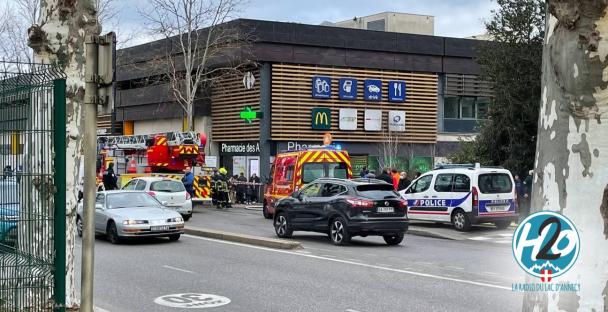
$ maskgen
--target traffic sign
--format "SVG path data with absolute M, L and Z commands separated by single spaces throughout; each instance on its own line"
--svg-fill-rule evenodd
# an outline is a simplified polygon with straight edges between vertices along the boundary
M 406 85 L 405 81 L 389 81 L 389 101 L 392 102 L 405 102 L 406 98 Z

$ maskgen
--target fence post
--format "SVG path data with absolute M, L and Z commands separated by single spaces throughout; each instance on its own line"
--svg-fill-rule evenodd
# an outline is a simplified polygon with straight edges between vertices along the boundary
M 55 306 L 54 311 L 65 312 L 66 282 L 65 284 L 66 272 L 66 106 L 66 79 L 58 79 L 53 81 L 54 107 L 54 150 L 55 154 L 54 165 L 55 170 L 54 177 L 55 192 L 54 197 L 54 250 L 55 254 L 54 295 Z

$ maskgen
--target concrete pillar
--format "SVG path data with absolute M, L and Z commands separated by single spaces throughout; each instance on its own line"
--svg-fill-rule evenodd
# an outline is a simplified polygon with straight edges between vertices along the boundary
M 271 63 L 263 63 L 260 73 L 260 110 L 263 114 L 263 118 L 260 121 L 260 176 L 262 181 L 264 182 L 269 178 L 270 170 L 271 140 Z
M 445 85 L 445 74 L 438 74 L 438 84 L 437 107 L 437 126 L 438 124 L 437 131 L 441 134 L 444 130 L 443 120 L 444 114 L 444 99 L 445 89 L 444 91 Z

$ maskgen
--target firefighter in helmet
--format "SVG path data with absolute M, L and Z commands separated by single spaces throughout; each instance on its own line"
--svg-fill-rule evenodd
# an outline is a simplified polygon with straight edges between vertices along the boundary
M 211 189 L 211 193 L 212 203 L 213 205 L 217 205 L 218 195 L 218 184 L 220 175 L 218 173 L 218 169 L 214 167 L 213 171 L 213 175 L 211 177 L 211 185 L 210 183 Z
M 228 192 L 229 192 L 228 180 L 227 171 L 225 168 L 220 168 L 219 171 L 219 178 L 217 182 L 216 181 L 216 185 L 218 185 L 218 191 L 217 208 L 223 208 L 221 207 L 230 208 L 231 206 L 229 200 Z

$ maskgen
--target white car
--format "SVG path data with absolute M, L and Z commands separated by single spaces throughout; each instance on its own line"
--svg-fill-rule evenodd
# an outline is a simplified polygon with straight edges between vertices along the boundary
M 419 220 L 452 223 L 455 229 L 461 231 L 468 231 L 472 224 L 488 222 L 494 223 L 498 228 L 505 228 L 518 219 L 515 188 L 511 173 L 506 169 L 490 167 L 483 167 L 476 165 L 444 165 L 424 174 L 413 182 L 404 190 L 399 193 L 408 203 L 408 216 L 410 220 Z
M 186 190 L 182 182 L 168 178 L 156 177 L 141 177 L 130 180 L 121 190 L 129 190 L 144 191 L 153 196 L 166 207 L 180 213 L 183 217 L 184 221 L 188 221 L 192 215 L 192 202 L 190 194 Z

